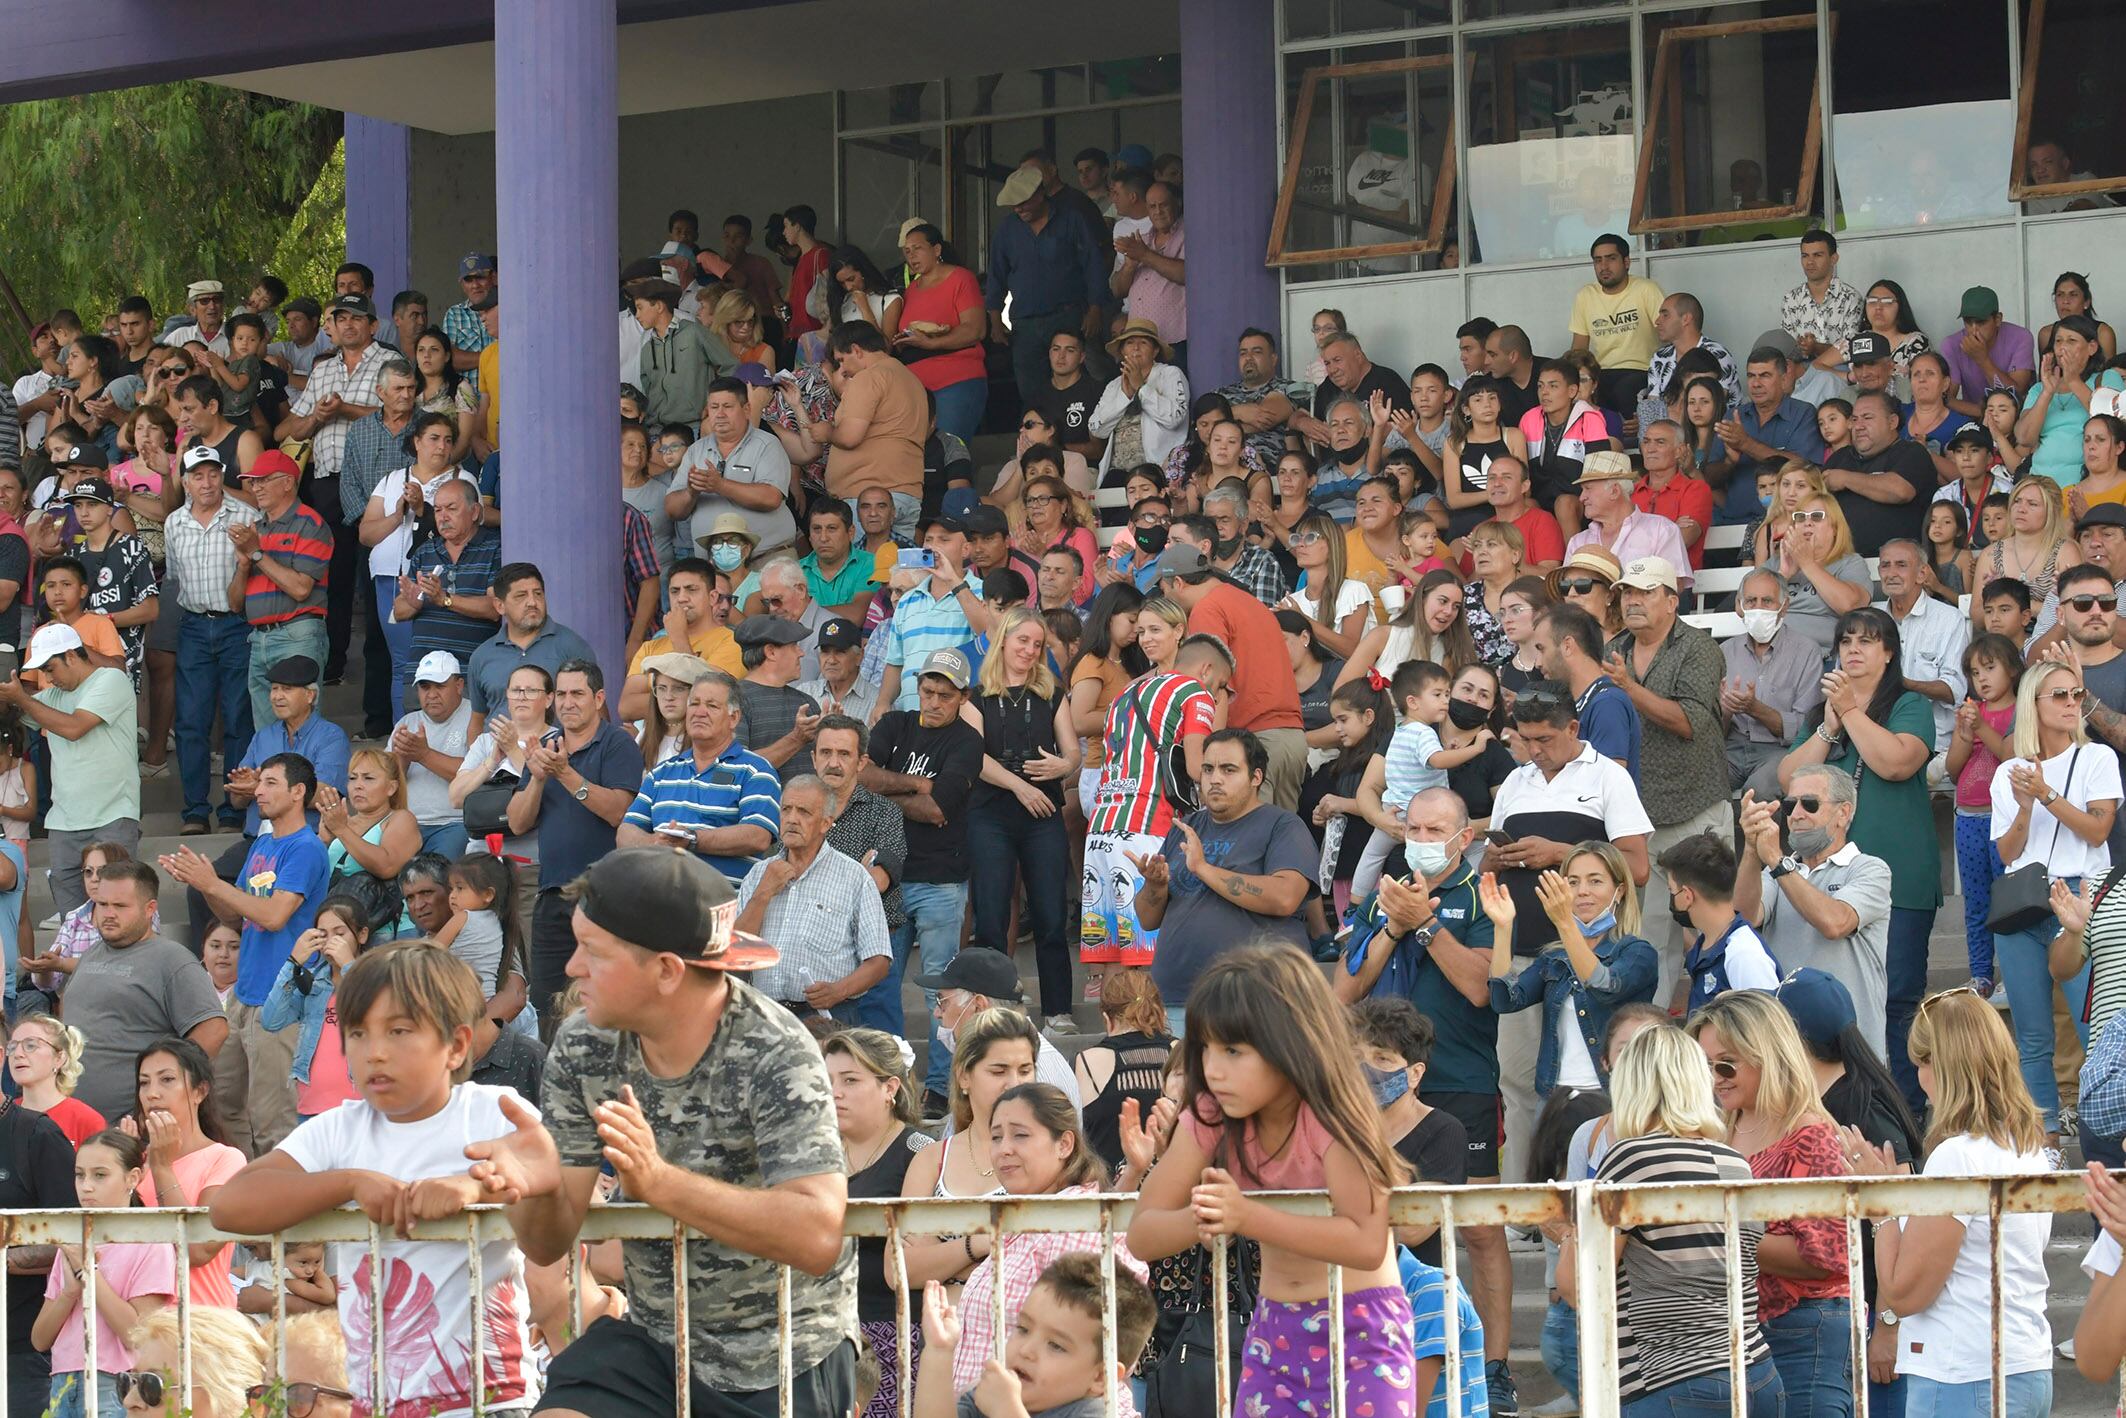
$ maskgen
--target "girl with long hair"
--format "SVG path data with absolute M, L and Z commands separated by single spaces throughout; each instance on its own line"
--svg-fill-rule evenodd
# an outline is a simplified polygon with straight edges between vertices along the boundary
M 1691 458 L 1691 466 L 1700 477 L 1708 479 L 1725 475 L 1733 470 L 1735 459 L 1719 436 L 1717 428 L 1727 415 L 1728 401 L 1725 387 L 1716 376 L 1699 376 L 1689 379 L 1684 388 L 1681 406 L 1685 450 Z
M 470 448 L 472 436 L 479 424 L 477 392 L 454 363 L 455 345 L 441 327 L 431 326 L 421 331 L 410 354 L 417 373 L 415 408 L 418 413 L 440 413 L 450 418 L 458 434 L 452 452 L 453 460 L 462 459 Z
M 1528 683 L 1544 677 L 1542 663 L 1533 646 L 1536 618 L 1554 602 L 1546 576 L 1524 575 L 1509 584 L 1499 597 L 1499 625 L 1513 652 L 1496 671 L 1500 686 L 1508 700 Z
M 136 1060 L 136 1107 L 120 1124 L 146 1140 L 148 1171 L 138 1186 L 142 1204 L 206 1207 L 222 1186 L 248 1163 L 244 1153 L 227 1143 L 214 1093 L 212 1062 L 203 1047 L 187 1038 L 161 1038 L 140 1051 Z M 200 1241 L 189 1246 L 189 1295 L 193 1305 L 236 1309 L 230 1265 L 234 1242 Z
M 395 755 L 377 749 L 361 748 L 350 754 L 346 794 L 323 784 L 318 791 L 319 835 L 325 839 L 333 883 L 363 874 L 387 888 L 393 887 L 402 868 L 421 850 L 420 825 L 406 805 L 406 785 L 403 766 Z M 398 923 L 395 911 L 391 918 L 370 920 L 369 925 L 378 930 L 393 930 Z M 385 889 L 384 898 L 396 901 L 396 892 Z
M 1921 569 L 1923 585 L 1929 594 L 1954 607 L 1975 577 L 1975 553 L 1971 550 L 1968 517 L 1963 503 L 1954 499 L 1936 501 L 1930 504 L 1922 533 L 1926 556 Z
M 2103 503 L 2126 504 L 2126 468 L 2122 468 L 2122 459 L 2126 459 L 2126 420 L 2112 414 L 2095 414 L 2084 423 L 2082 477 L 2067 493 L 2068 511 L 2076 522 L 2093 506 Z
M 830 1034 L 820 1045 L 828 1073 L 837 1128 L 844 1147 L 850 1198 L 887 1200 L 900 1197 L 913 1157 L 932 1140 L 916 1129 L 920 1103 L 909 1071 L 913 1052 L 905 1042 L 879 1030 L 858 1027 Z M 872 1400 L 862 1411 L 862 1418 L 896 1418 L 899 1394 L 909 1380 L 899 1367 L 896 1289 L 887 1269 L 885 1240 L 865 1237 L 857 1241 L 857 1327 L 879 1367 L 880 1383 Z M 911 1337 L 911 1364 L 920 1344 L 919 1328 Z
M 2013 742 L 2017 689 L 2026 668 L 2020 645 L 2008 637 L 1989 633 L 1975 637 L 1961 660 L 1970 695 L 1958 707 L 1944 762 L 1945 774 L 1956 784 L 1953 836 L 1964 903 L 1970 983 L 1983 997 L 1991 998 L 1997 978 L 1993 931 L 1989 923 L 1991 884 L 2003 871 L 1992 841 L 1992 784 L 1998 765 L 2015 757 Z
M 1452 409 L 1442 462 L 1441 493 L 1448 509 L 1450 537 L 1460 537 L 1492 515 L 1488 498 L 1488 469 L 1493 458 L 1511 456 L 1527 465 L 1529 454 L 1527 442 L 1520 429 L 1504 422 L 1502 388 L 1496 379 L 1481 375 L 1466 380 Z
M 1189 998 L 1184 1041 L 1187 1073 L 1180 1125 L 1144 1186 L 1129 1228 L 1131 1250 L 1147 1258 L 1176 1254 L 1208 1235 L 1245 1236 L 1261 1243 L 1261 1300 L 1249 1322 L 1234 1407 L 1244 1413 L 1327 1412 L 1339 1383 L 1350 1411 L 1408 1412 L 1414 1401 L 1411 1309 L 1401 1286 L 1388 1217 L 1388 1192 L 1407 1176 L 1403 1162 L 1387 1142 L 1347 1018 L 1313 961 L 1293 947 L 1246 946 L 1223 953 L 1199 975 Z M 1251 1204 L 1249 1191 L 1326 1188 L 1331 1214 L 1303 1217 Z M 1345 1373 L 1330 1370 L 1318 1338 L 1327 1322 L 1331 1266 L 1341 1267 Z
M 1104 1032 L 1100 1038 L 1078 1054 L 1074 1064 L 1088 1144 L 1112 1175 L 1125 1163 L 1120 1124 L 1124 1109 L 1134 1101 L 1142 1116 L 1149 1117 L 1161 1097 L 1166 1064 L 1176 1042 L 1168 1029 L 1165 1006 L 1148 970 L 1116 970 L 1104 976 L 1098 998 Z
M 1759 1179 L 1842 1176 L 1847 1172 L 1839 1130 L 1821 1103 L 1815 1075 L 1793 1018 L 1775 996 L 1760 990 L 1730 990 L 1693 1013 L 1686 1028 L 1698 1042 L 1713 1073 L 1715 1099 L 1729 1115 L 1729 1143 L 1749 1158 L 1752 1174 Z M 1758 1250 L 1757 1314 L 1787 1395 L 1787 1412 L 1799 1418 L 1830 1418 L 1854 1410 L 1846 1231 L 1842 1220 L 1809 1218 L 1770 1221 Z
M 123 1339 L 144 1319 L 175 1300 L 178 1282 L 170 1247 L 158 1242 L 107 1242 L 94 1246 L 95 1275 L 96 1371 L 86 1368 L 87 1291 L 91 1283 L 82 1244 L 61 1244 L 52 1266 L 43 1304 L 31 1326 L 31 1344 L 51 1354 L 49 1415 L 53 1418 L 76 1418 L 85 1411 L 85 1385 L 96 1384 L 99 1412 L 115 1415 L 123 1411 L 116 1378 L 132 1370 L 132 1356 Z M 123 1209 L 137 1204 L 136 1191 L 145 1170 L 145 1151 L 138 1137 L 118 1129 L 106 1129 L 83 1141 L 77 1153 L 73 1171 L 78 1204 L 85 1209 Z
M 827 275 L 832 284 L 827 299 L 829 334 L 849 324 L 868 323 L 890 338 L 899 325 L 901 296 L 862 249 L 852 245 L 837 246 L 828 258 Z
M 6 1056 L 9 1072 L 19 1091 L 22 1106 L 49 1116 L 75 1146 L 109 1125 L 99 1112 L 72 1095 L 82 1073 L 86 1039 L 80 1030 L 45 1012 L 21 1015 L 7 1032 Z
M 1001 1096 L 1015 1086 L 1035 1081 L 1041 1037 L 1030 1020 L 1014 1009 L 992 1008 L 962 1019 L 954 1032 L 948 1100 L 953 1129 L 950 1135 L 923 1148 L 909 1168 L 901 1195 L 985 1199 L 1002 1191 L 990 1146 L 991 1111 Z M 962 1278 L 987 1252 L 994 1238 L 987 1235 L 911 1240 L 904 1249 L 909 1283 Z
M 1310 497 L 1317 466 L 1314 457 L 1304 450 L 1289 450 L 1281 455 L 1273 475 L 1273 497 L 1271 518 L 1264 524 L 1278 540 L 1287 547 L 1301 520 L 1314 511 Z
M 1078 798 L 1082 811 L 1089 814 L 1105 761 L 1104 727 L 1108 710 L 1120 691 L 1150 666 L 1138 642 L 1138 628 L 1145 597 L 1126 581 L 1104 586 L 1087 611 L 1079 650 L 1067 673 L 1071 718 L 1084 753 L 1078 784 Z
M 1340 752 L 1311 773 L 1301 790 L 1297 809 L 1323 846 L 1322 873 L 1331 883 L 1330 895 L 1339 921 L 1353 900 L 1352 882 L 1372 835 L 1373 824 L 1364 807 L 1369 778 L 1375 800 L 1385 786 L 1385 754 L 1397 722 L 1385 688 L 1377 688 L 1366 678 L 1339 685 L 1330 696 L 1331 724 Z
M 1485 664 L 1467 666 L 1451 681 L 1447 720 L 1437 727 L 1442 747 L 1450 752 L 1480 745 L 1479 751 L 1448 768 L 1448 786 L 1461 799 L 1479 833 L 1486 829 L 1496 791 L 1519 765 L 1502 739 L 1507 723 L 1508 700 L 1497 671 Z
M 1234 421 L 1234 411 L 1230 401 L 1218 392 L 1206 392 L 1195 397 L 1188 406 L 1188 434 L 1165 457 L 1162 469 L 1169 491 L 1178 498 L 1188 495 L 1192 471 L 1208 462 L 1208 445 L 1212 431 L 1220 424 Z M 1243 442 L 1239 457 L 1240 476 L 1267 470 L 1259 454 Z M 1191 499 L 1187 511 L 1200 511 L 1200 503 Z
M 2029 588 L 2033 604 L 2039 607 L 2033 635 L 2043 635 L 2057 619 L 2056 585 L 2059 573 L 2083 561 L 2066 514 L 2061 485 L 2049 477 L 2030 473 L 2017 480 L 2010 495 L 2010 534 L 1991 544 L 1978 562 L 1980 587 L 2004 576 L 2023 581 Z M 1979 597 L 1974 596 L 1971 614 L 1975 627 L 1983 624 Z
M 1896 1317 L 1896 1372 L 1906 1380 L 1906 1412 L 1912 1418 L 1980 1411 L 1988 1404 L 1994 1346 L 1973 1341 L 1993 1333 L 1994 1291 L 1998 1288 L 1999 1328 L 1994 1342 L 2005 1370 L 2006 1418 L 2038 1418 L 2052 1411 L 2052 1338 L 2047 1312 L 2049 1282 L 2044 1256 L 2053 1218 L 2043 1212 L 2002 1214 L 1998 1239 L 1987 1214 L 1911 1217 L 1875 1224 L 1878 1307 L 1885 1320 Z M 1996 1010 L 1965 987 L 1926 998 L 1914 1016 L 1907 1047 L 1930 1105 L 1924 1176 L 1987 1177 L 2039 1174 L 2057 1169 L 2057 1154 L 2046 1145 L 2046 1119 L 2019 1075 L 2017 1047 Z M 1849 1169 L 1858 1175 L 1891 1175 L 1896 1163 L 1888 1148 L 1848 1127 L 1844 1135 Z
M 1866 330 L 1880 336 L 1888 342 L 1896 372 L 1892 388 L 1901 401 L 1909 395 L 1908 376 L 1913 357 L 1932 349 L 1930 340 L 1921 330 L 1902 286 L 1894 280 L 1880 279 L 1868 287 L 1863 298 L 1863 312 Z M 1814 363 L 1831 370 L 1849 364 L 1849 340 L 1842 340 L 1826 346 Z
M 1316 624 L 1297 610 L 1282 607 L 1275 612 L 1300 700 L 1301 727 L 1309 748 L 1308 763 L 1310 771 L 1326 762 L 1340 744 L 1332 720 L 1331 697 L 1342 662 L 1315 638 Z
M 1446 568 L 1427 572 L 1387 624 L 1379 625 L 1366 633 L 1347 660 L 1338 683 L 1346 683 L 1373 671 L 1386 678 L 1409 659 L 1424 659 L 1442 665 L 1451 676 L 1481 661 L 1465 612 L 1465 586 L 1459 574 Z
M 334 1002 L 337 980 L 371 942 L 372 934 L 366 903 L 351 894 L 333 893 L 319 905 L 314 925 L 302 933 L 280 968 L 260 1016 L 261 1027 L 274 1031 L 300 1026 L 293 1062 L 297 1116 L 305 1121 L 356 1097 Z
M 529 925 L 514 886 L 513 874 L 507 861 L 483 852 L 474 852 L 450 862 L 447 875 L 450 920 L 429 939 L 452 952 L 472 970 L 487 1002 L 482 1017 L 498 1018 L 497 1002 L 511 973 L 528 976 Z M 507 1026 L 536 1037 L 537 1030 L 532 1011 L 520 1010 L 505 1021 Z
M 2049 341 L 2039 352 L 2039 383 L 2026 395 L 2013 428 L 2013 442 L 2029 454 L 2024 471 L 2047 475 L 2063 486 L 2073 484 L 2080 466 L 2080 431 L 2091 410 L 2097 389 L 2126 390 L 2126 372 L 2106 366 L 2096 322 L 2084 314 L 2059 318 L 2051 327 Z
M 1310 511 L 1293 529 L 1288 543 L 1301 573 L 1297 587 L 1278 607 L 1293 611 L 1307 619 L 1312 637 L 1340 659 L 1349 656 L 1373 617 L 1374 597 L 1368 585 L 1347 575 L 1347 551 L 1344 531 L 1326 514 Z

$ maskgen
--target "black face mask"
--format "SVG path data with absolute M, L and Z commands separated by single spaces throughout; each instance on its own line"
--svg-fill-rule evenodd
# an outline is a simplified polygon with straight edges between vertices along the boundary
M 1686 930 L 1691 930 L 1695 929 L 1694 923 L 1687 909 L 1676 907 L 1672 905 L 1669 914 L 1678 926 Z
M 1169 528 L 1165 526 L 1134 529 L 1134 539 L 1139 549 L 1150 555 L 1157 555 L 1165 549 L 1168 540 Z
M 1222 561 L 1236 556 L 1243 545 L 1243 537 L 1236 537 L 1229 539 L 1214 540 L 1213 549 L 1215 558 Z
M 1457 699 L 1450 699 L 1448 714 L 1450 721 L 1457 728 L 1465 731 L 1476 730 L 1490 721 L 1491 711 L 1473 702 Z

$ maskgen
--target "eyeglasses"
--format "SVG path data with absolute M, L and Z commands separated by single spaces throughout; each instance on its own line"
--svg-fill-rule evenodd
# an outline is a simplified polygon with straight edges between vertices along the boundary
M 1732 1081 L 1737 1075 L 1739 1071 L 1739 1065 L 1730 1060 L 1716 1060 L 1709 1063 L 1710 1069 L 1714 1076 L 1724 1081 Z
M 531 698 L 550 692 L 542 688 L 535 686 L 511 686 L 506 689 L 506 698 Z
M 1047 427 L 1043 421 L 1037 420 L 1023 420 L 1019 426 L 1022 431 L 1031 431 Z
M 1134 520 L 1134 525 L 1148 528 L 1168 525 L 1169 517 L 1163 514 L 1153 513 L 1148 513 L 1137 516 Z
M 1290 544 L 1294 547 L 1317 544 L 1323 542 L 1327 539 L 1319 532 L 1301 532 L 1292 534 L 1290 538 Z
M 7 1056 L 29 1053 L 40 1048 L 49 1050 L 53 1047 L 46 1040 L 34 1038 L 18 1038 L 8 1043 L 4 1051 Z
M 1028 496 L 1023 499 L 1023 505 L 1028 508 L 1043 507 L 1053 504 L 1058 500 L 1055 496 L 1043 494 Z
M 313 1411 L 319 1398 L 328 1396 L 354 1403 L 356 1396 L 347 1390 L 308 1382 L 299 1382 L 282 1385 L 262 1383 L 250 1386 L 247 1390 L 247 1397 L 251 1403 L 258 1404 L 269 1398 L 277 1387 L 289 1418 L 307 1418 Z M 150 1400 L 150 1406 L 159 1400 Z
M 2087 691 L 2081 685 L 2058 686 L 2044 692 L 2040 697 L 2057 702 L 2064 702 L 2070 704 L 2081 704 Z
M 1820 523 L 1826 521 L 1828 516 L 1827 510 L 1822 508 L 1812 508 L 1794 511 L 1790 513 L 1790 522 L 1794 524 L 1813 523 Z
M 1895 297 L 1887 295 L 1870 295 L 1865 297 L 1864 305 L 1894 306 L 1898 303 Z
M 137 1388 L 144 1405 L 151 1408 L 159 1406 L 163 1403 L 165 1395 L 165 1379 L 158 1370 L 119 1372 L 113 1376 L 115 1387 L 121 1403 L 133 1389 Z
M 2107 612 L 2115 611 L 2117 604 L 2117 595 L 2082 594 L 2065 598 L 2060 602 L 2078 612 L 2086 613 L 2095 608 L 2100 608 Z
M 1804 812 L 1812 815 L 1818 813 L 1823 808 L 1823 799 L 1818 795 L 1808 794 L 1783 797 L 1779 801 L 1782 809 L 1790 814 L 1797 807 Z
M 1560 593 L 1564 595 L 1588 595 L 1598 587 L 1606 589 L 1610 583 L 1594 577 L 1579 577 L 1560 581 L 1559 586 Z

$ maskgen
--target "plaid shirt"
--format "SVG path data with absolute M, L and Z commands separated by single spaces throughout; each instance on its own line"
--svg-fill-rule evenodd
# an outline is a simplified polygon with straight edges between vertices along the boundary
M 401 441 L 412 420 L 395 433 L 387 427 L 380 410 L 352 423 L 348 429 L 340 463 L 340 507 L 344 519 L 351 525 L 358 525 L 375 490 L 389 473 L 409 466 L 411 460 Z
M 442 328 L 457 351 L 474 354 L 481 352 L 492 342 L 479 312 L 472 310 L 469 302 L 462 301 L 446 309 L 442 322 Z M 478 392 L 477 369 L 463 371 L 463 384 Z
M 622 542 L 624 585 L 623 636 L 631 629 L 637 608 L 638 590 L 645 582 L 655 580 L 659 575 L 653 531 L 648 518 L 635 508 L 622 502 L 623 535 Z
M 1227 574 L 1238 584 L 1266 605 L 1274 607 L 1285 598 L 1289 590 L 1281 567 L 1272 554 L 1260 547 L 1250 545 L 1243 548 L 1234 566 Z
M 193 513 L 189 501 L 163 523 L 167 564 L 176 583 L 178 603 L 182 609 L 198 613 L 222 613 L 230 609 L 224 592 L 237 571 L 238 554 L 227 533 L 231 526 L 255 523 L 259 518 L 255 508 L 225 496 L 212 519 L 202 527 Z
M 953 1390 L 962 1393 L 974 1388 L 992 1351 L 992 1294 L 1001 1282 L 1005 1325 L 1011 1326 L 1045 1267 L 1064 1255 L 1083 1253 L 1098 1255 L 1103 1241 L 1099 1232 L 1079 1233 L 1017 1233 L 998 1238 L 992 1255 L 980 1261 L 966 1281 L 960 1303 L 963 1335 L 953 1363 Z M 1120 1234 L 1114 1242 L 1117 1267 L 1144 1281 L 1148 1276 L 1147 1266 L 1131 1253 Z M 1120 1418 L 1134 1418 L 1135 1411 L 1127 1384 L 1117 1387 Z M 1055 1196 L 1092 1195 L 1100 1189 L 1094 1185 L 1081 1185 L 1062 1188 Z
M 480 527 L 453 560 L 442 537 L 432 535 L 415 548 L 409 557 L 406 574 L 411 578 L 433 573 L 452 597 L 486 598 L 501 564 L 502 549 L 499 534 L 492 528 Z M 412 647 L 416 658 L 433 650 L 446 650 L 467 664 L 473 651 L 497 635 L 497 622 L 468 616 L 433 602 L 421 605 L 411 623 Z
M 906 857 L 905 816 L 895 804 L 857 785 L 828 833 L 828 844 L 847 855 L 858 857 L 869 850 L 878 853 L 872 864 L 884 871 L 893 883 L 881 895 L 888 930 L 897 930 L 906 920 L 899 883 Z
M 840 981 L 868 959 L 893 954 L 883 908 L 874 880 L 859 862 L 824 843 L 809 866 L 766 904 L 759 935 L 775 942 L 781 953 L 778 963 L 753 974 L 749 983 L 771 998 L 790 1003 L 802 1001 L 808 984 Z M 742 913 L 758 891 L 770 858 L 754 862 L 739 888 L 738 897 Z
M 298 416 L 310 415 L 320 401 L 329 395 L 338 395 L 347 405 L 370 406 L 378 405 L 377 382 L 383 364 L 396 355 L 390 349 L 373 342 L 363 349 L 352 371 L 339 353 L 315 363 L 306 387 L 291 411 Z M 315 477 L 332 478 L 340 474 L 353 421 L 334 417 L 323 422 L 311 435 L 312 467 Z

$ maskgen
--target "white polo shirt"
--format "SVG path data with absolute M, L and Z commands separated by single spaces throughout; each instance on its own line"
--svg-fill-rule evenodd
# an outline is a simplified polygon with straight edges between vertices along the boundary
M 1490 821 L 1493 829 L 1515 838 L 1534 837 L 1569 844 L 1590 840 L 1614 842 L 1619 838 L 1650 835 L 1653 828 L 1628 769 L 1583 741 L 1579 755 L 1549 778 L 1532 762 L 1514 770 L 1495 792 Z M 1555 940 L 1555 929 L 1535 897 L 1535 882 L 1541 873 L 1528 869 L 1513 869 L 1498 874 L 1517 904 L 1514 947 L 1516 954 L 1529 955 Z

